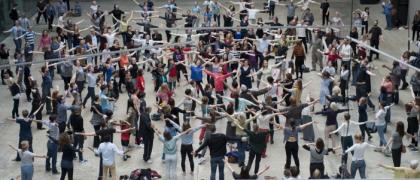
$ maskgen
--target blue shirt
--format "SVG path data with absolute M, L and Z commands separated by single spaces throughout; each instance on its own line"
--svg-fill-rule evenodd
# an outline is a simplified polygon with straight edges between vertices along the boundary
M 42 88 L 45 89 L 51 89 L 52 87 L 52 81 L 51 77 L 50 72 L 47 72 L 45 76 L 44 74 L 42 77 L 43 82 L 42 80 Z
M 195 81 L 202 81 L 203 76 L 202 72 L 203 68 L 200 64 L 200 66 L 191 66 L 191 79 Z
M 63 103 L 64 104 L 58 104 L 57 107 L 57 123 L 67 123 L 67 110 L 70 110 L 71 108 L 71 106 L 69 106 Z
M 108 97 L 103 93 L 105 92 L 101 92 L 100 95 L 100 104 L 104 112 L 105 111 L 107 110 L 112 111 L 112 106 L 109 100 L 108 101 Z
M 21 118 L 17 118 L 16 121 L 20 126 L 19 134 L 19 138 L 24 140 L 28 140 L 32 138 L 31 125 L 32 121 L 27 121 Z
M 393 7 L 391 3 L 388 3 L 383 6 L 384 10 L 384 14 L 387 15 L 391 15 L 391 12 Z

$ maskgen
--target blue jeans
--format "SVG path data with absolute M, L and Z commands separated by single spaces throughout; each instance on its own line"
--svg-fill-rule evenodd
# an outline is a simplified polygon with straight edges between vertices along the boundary
M 387 125 L 379 125 L 381 126 L 376 126 L 377 132 L 379 136 L 380 140 L 380 146 L 385 146 L 387 143 L 384 135 L 385 131 L 385 126 Z
M 237 146 L 239 155 L 238 164 L 243 164 L 245 159 L 245 151 L 247 146 L 247 142 L 243 142 L 241 139 L 237 141 Z
M 352 178 L 355 178 L 356 172 L 358 169 L 359 173 L 361 179 L 366 179 L 365 171 L 366 167 L 365 161 L 363 160 L 360 160 L 356 161 L 352 161 L 351 166 L 351 174 Z
M 390 14 L 386 15 L 385 14 L 387 26 L 387 29 L 392 29 L 393 27 L 392 19 L 392 15 Z
M 57 155 L 58 147 L 57 143 L 55 143 L 50 140 L 47 143 L 47 151 L 46 166 L 46 170 L 51 170 L 51 168 L 53 172 L 56 172 L 57 170 L 56 166 L 57 160 Z M 51 163 L 50 164 L 50 159 L 52 159 Z
M 18 40 L 14 39 L 14 43 L 16 48 L 16 51 L 21 52 L 22 40 L 20 39 L 16 39 Z
M 223 162 L 224 157 L 222 156 L 220 157 L 212 157 L 210 162 L 211 166 L 211 173 L 210 180 L 215 180 L 217 165 L 219 168 L 219 180 L 224 180 L 224 160 Z
M 23 165 L 25 166 L 21 166 L 21 180 L 32 180 L 34 170 L 33 165 Z

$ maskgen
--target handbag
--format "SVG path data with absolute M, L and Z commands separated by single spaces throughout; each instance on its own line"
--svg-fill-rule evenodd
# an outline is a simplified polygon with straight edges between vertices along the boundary
M 402 145 L 401 150 L 402 153 L 406 153 L 407 152 L 406 147 L 405 145 Z

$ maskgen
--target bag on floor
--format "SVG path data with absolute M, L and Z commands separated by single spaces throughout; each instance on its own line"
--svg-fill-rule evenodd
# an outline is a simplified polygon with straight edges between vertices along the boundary
M 228 152 L 226 155 L 228 158 L 228 162 L 231 163 L 238 163 L 239 157 L 239 152 L 237 151 L 230 151 L 232 152 Z
M 348 170 L 346 165 L 344 164 L 340 166 L 339 169 L 339 174 L 338 172 L 335 178 L 338 179 L 350 179 L 352 178 L 350 172 Z
M 151 180 L 157 178 L 161 178 L 161 175 L 156 171 L 149 168 L 147 169 L 137 169 L 131 172 L 129 180 Z
M 368 131 L 370 132 L 368 133 L 376 133 L 377 131 L 375 124 L 375 122 L 369 121 L 367 123 L 366 121 L 366 126 Z

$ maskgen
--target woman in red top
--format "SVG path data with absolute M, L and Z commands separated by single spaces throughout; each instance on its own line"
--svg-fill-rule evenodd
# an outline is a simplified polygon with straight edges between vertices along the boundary
M 168 63 L 168 67 L 169 71 L 168 75 L 169 77 L 168 81 L 169 85 L 169 89 L 173 91 L 174 90 L 176 86 L 177 76 L 177 69 L 175 63 L 173 59 L 170 59 Z
M 52 40 L 48 33 L 48 31 L 44 30 L 42 33 L 41 37 L 39 41 L 39 43 L 38 50 L 42 50 L 44 51 L 49 48 L 50 48 L 51 44 L 52 44 Z
M 143 75 L 143 70 L 141 69 L 139 69 L 137 73 L 136 82 L 136 90 L 137 88 L 140 92 L 144 92 L 145 90 L 145 81 Z
M 339 56 L 335 47 L 332 47 L 329 51 L 325 52 L 323 52 L 319 50 L 319 51 L 325 55 L 327 55 L 327 61 L 332 63 L 333 67 L 336 69 L 338 69 L 338 67 L 337 63 L 338 59 L 342 59 L 342 57 L 340 55 Z
M 130 137 L 130 131 L 126 131 L 121 133 L 121 143 L 123 151 L 126 152 L 128 149 Z M 130 128 L 131 124 L 126 121 L 121 120 L 120 123 L 120 127 L 122 132 L 123 131 Z M 124 155 L 123 158 L 124 162 L 125 161 L 131 156 L 125 155 Z

